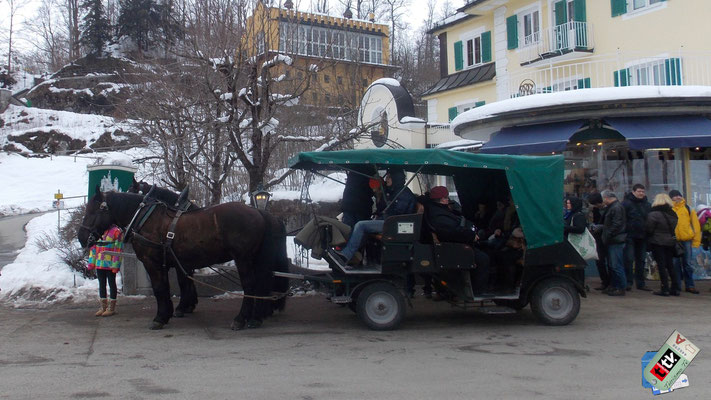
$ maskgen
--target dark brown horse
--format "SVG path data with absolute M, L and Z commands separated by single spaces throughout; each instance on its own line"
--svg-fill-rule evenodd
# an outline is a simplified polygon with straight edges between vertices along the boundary
M 197 290 L 194 283 L 191 279 L 193 269 L 199 269 L 210 265 L 202 265 L 200 266 L 193 266 L 193 268 L 186 268 L 184 273 L 182 268 L 176 268 L 176 274 L 180 292 L 180 301 L 174 312 L 175 317 L 182 317 L 186 314 L 192 313 L 198 304 Z M 147 197 L 146 202 L 154 199 L 162 202 L 169 206 L 174 206 L 181 201 L 178 194 L 169 189 L 150 184 L 144 181 L 139 182 L 134 179 L 128 190 L 129 193 L 134 193 L 146 195 Z M 188 209 L 190 211 L 200 209 L 195 203 L 190 203 Z
M 176 223 L 171 251 L 166 251 L 161 245 L 165 240 L 175 213 L 162 203 L 156 203 L 156 208 L 144 203 L 144 196 L 130 193 L 100 192 L 97 186 L 95 194 L 88 203 L 78 238 L 84 248 L 92 246 L 100 235 L 113 224 L 122 227 L 128 226 L 134 218 L 142 221 L 150 208 L 154 211 L 147 217 L 138 232 L 131 235 L 130 239 L 137 257 L 142 262 L 150 277 L 157 304 L 157 313 L 150 329 L 160 329 L 168 322 L 173 313 L 168 280 L 168 268 L 179 268 L 176 257 L 183 267 L 191 265 L 209 265 L 234 260 L 237 266 L 245 296 L 239 313 L 234 319 L 232 329 L 253 328 L 260 326 L 264 318 L 272 314 L 274 310 L 284 310 L 288 279 L 273 277 L 273 271 L 287 272 L 286 239 L 284 226 L 270 214 L 235 202 L 222 204 L 184 213 Z M 273 294 L 279 299 L 270 299 Z

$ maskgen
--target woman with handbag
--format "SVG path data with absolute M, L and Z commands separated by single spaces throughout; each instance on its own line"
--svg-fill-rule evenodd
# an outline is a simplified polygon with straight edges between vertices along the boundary
M 673 203 L 670 197 L 666 193 L 662 193 L 655 196 L 651 209 L 647 217 L 646 225 L 645 229 L 652 254 L 657 264 L 661 282 L 661 290 L 653 292 L 654 295 L 665 296 L 673 295 L 678 297 L 681 291 L 679 270 L 674 267 L 673 258 L 674 260 L 677 241 L 674 233 L 678 220 L 677 216 L 673 209 Z M 669 286 L 669 277 L 671 277 L 671 289 Z

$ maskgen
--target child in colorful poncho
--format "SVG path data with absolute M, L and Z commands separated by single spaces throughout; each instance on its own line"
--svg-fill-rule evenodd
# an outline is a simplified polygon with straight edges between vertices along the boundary
M 116 274 L 119 270 L 121 265 L 121 256 L 112 254 L 104 254 L 105 251 L 122 252 L 123 248 L 123 232 L 118 226 L 112 225 L 90 249 L 87 269 L 91 270 L 96 269 L 99 285 L 99 292 L 101 307 L 95 314 L 95 316 L 110 316 L 116 314 L 116 301 L 117 297 Z M 106 286 L 108 281 L 110 290 L 109 299 L 107 299 Z

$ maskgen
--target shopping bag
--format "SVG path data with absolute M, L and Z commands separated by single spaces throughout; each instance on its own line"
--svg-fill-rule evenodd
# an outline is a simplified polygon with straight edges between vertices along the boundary
M 568 241 L 576 250 L 581 256 L 585 260 L 598 260 L 598 256 L 595 239 L 586 227 L 583 233 L 578 234 L 574 233 L 568 233 Z

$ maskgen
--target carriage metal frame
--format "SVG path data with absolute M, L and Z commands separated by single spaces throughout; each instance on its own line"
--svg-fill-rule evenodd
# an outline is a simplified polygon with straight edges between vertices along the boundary
M 381 169 L 398 166 L 416 174 L 428 173 L 453 177 L 465 214 L 489 191 L 510 194 L 515 204 L 528 245 L 521 270 L 517 274 L 514 286 L 495 292 L 493 296 L 477 297 L 472 290 L 470 271 L 475 268 L 474 253 L 470 245 L 432 240 L 424 224 L 422 214 L 397 215 L 386 219 L 382 235 L 368 239 L 362 268 L 346 269 L 327 251 L 323 254 L 331 270 L 322 273 L 286 274 L 278 272 L 279 276 L 305 280 L 314 283 L 327 293 L 331 302 L 346 305 L 370 328 L 376 330 L 397 329 L 405 318 L 407 306 L 412 306 L 406 293 L 407 278 L 422 274 L 430 274 L 436 287 L 452 305 L 464 308 L 474 308 L 487 313 L 514 313 L 530 304 L 534 315 L 542 322 L 549 325 L 567 325 L 577 317 L 580 307 L 580 296 L 586 297 L 584 277 L 585 262 L 563 237 L 563 224 L 560 212 L 563 195 L 563 156 L 538 157 L 472 154 L 445 150 L 370 150 L 301 153 L 290 161 L 290 167 L 321 174 L 329 170 L 352 170 L 355 166 L 370 165 Z M 332 227 L 328 223 L 318 227 L 322 249 L 332 246 Z

